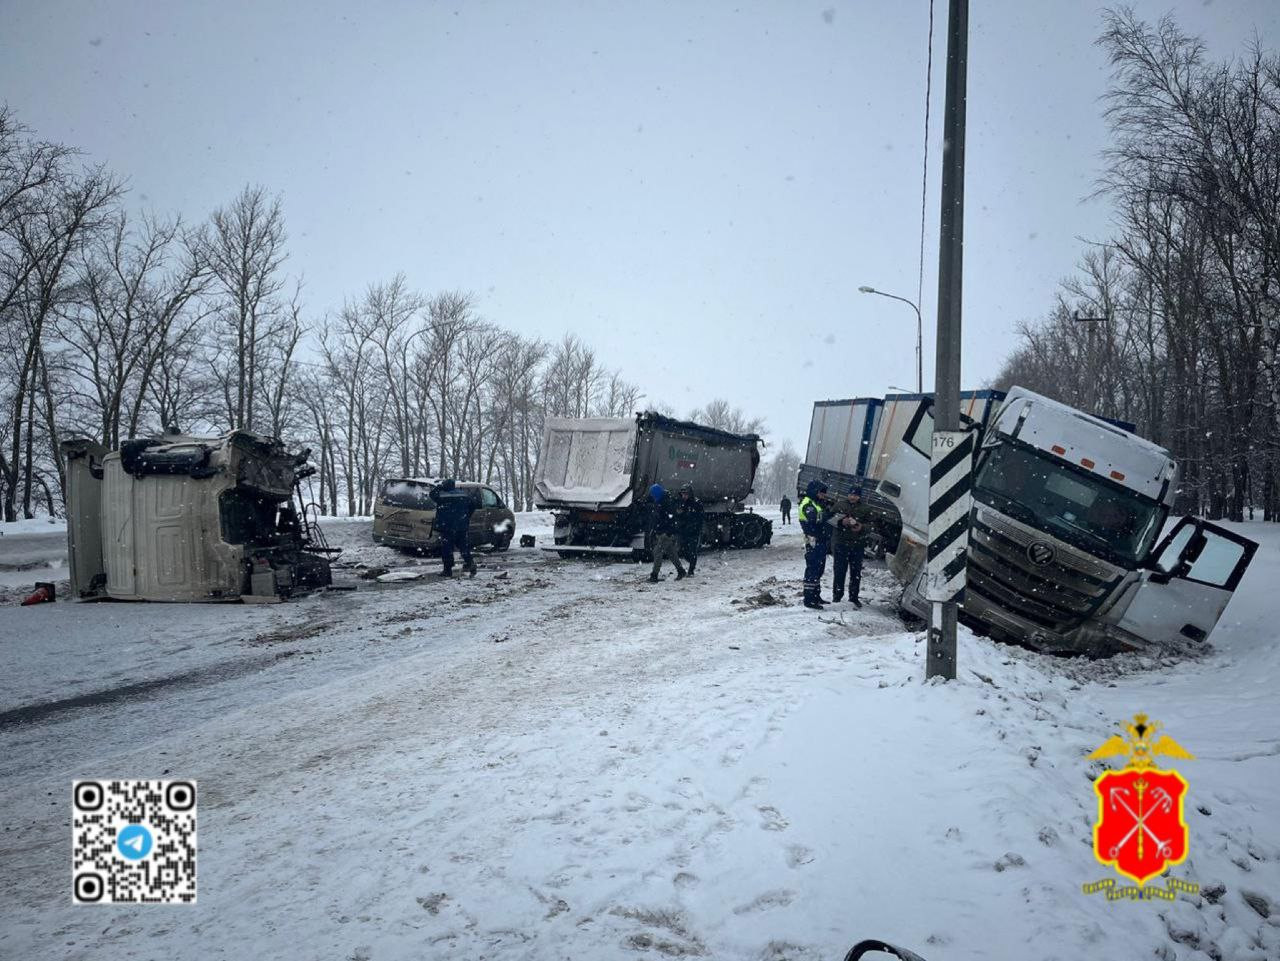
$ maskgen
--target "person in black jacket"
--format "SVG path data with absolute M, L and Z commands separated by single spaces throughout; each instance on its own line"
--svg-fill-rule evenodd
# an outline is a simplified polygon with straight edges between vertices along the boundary
M 791 520 L 791 514 L 792 502 L 788 495 L 784 493 L 780 502 L 780 508 L 782 516 L 782 525 L 790 524 Z
M 434 529 L 439 536 L 443 566 L 440 576 L 447 577 L 452 575 L 455 548 L 459 551 L 466 571 L 474 578 L 476 571 L 469 542 L 469 527 L 471 518 L 476 506 L 470 494 L 457 488 L 455 480 L 451 478 L 444 480 L 430 492 L 430 497 L 436 506 Z
M 686 483 L 681 488 L 676 503 L 676 516 L 679 547 L 679 556 L 687 561 L 687 573 L 690 577 L 695 574 L 704 525 L 704 509 L 702 503 L 693 496 L 692 486 Z
M 655 484 L 649 489 L 652 503 L 649 524 L 649 529 L 653 562 L 649 580 L 654 583 L 659 580 L 659 574 L 663 560 L 670 559 L 675 566 L 678 580 L 686 575 L 679 558 L 677 538 L 678 530 L 676 510 L 671 498 L 660 484 Z

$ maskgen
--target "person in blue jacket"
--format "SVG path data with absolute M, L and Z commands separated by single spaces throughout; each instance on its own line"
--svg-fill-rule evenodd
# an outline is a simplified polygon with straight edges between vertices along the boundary
M 805 538 L 804 607 L 822 610 L 824 604 L 819 594 L 831 538 L 832 528 L 830 524 L 828 488 L 826 484 L 816 479 L 810 481 L 798 508 L 798 521 Z
M 670 559 L 676 570 L 676 580 L 685 578 L 685 571 L 680 561 L 678 537 L 679 531 L 679 521 L 677 508 L 663 486 L 656 483 L 650 487 L 651 509 L 649 520 L 649 531 L 653 564 L 649 579 L 653 583 L 660 579 L 660 571 L 663 561 Z
M 458 489 L 454 478 L 444 480 L 430 492 L 430 497 L 436 506 L 434 529 L 439 536 L 443 569 L 439 574 L 444 577 L 452 576 L 455 548 L 460 552 L 464 568 L 472 578 L 476 572 L 469 542 L 469 525 L 476 506 L 475 502 L 467 491 Z

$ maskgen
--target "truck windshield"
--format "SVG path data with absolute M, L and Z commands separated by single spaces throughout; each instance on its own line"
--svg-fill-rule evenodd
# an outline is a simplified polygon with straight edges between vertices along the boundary
M 381 499 L 385 506 L 417 510 L 435 510 L 435 505 L 430 499 L 430 492 L 433 485 L 409 480 L 389 480 L 382 486 Z
M 1130 565 L 1144 559 L 1160 526 L 1162 512 L 1157 503 L 1109 483 L 1081 469 L 1032 449 L 1004 442 L 988 451 L 975 476 L 975 497 L 1047 533 L 1096 554 L 1109 555 Z

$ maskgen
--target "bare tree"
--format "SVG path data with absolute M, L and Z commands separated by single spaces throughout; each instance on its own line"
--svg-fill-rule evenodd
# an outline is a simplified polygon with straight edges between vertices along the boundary
M 716 398 L 703 407 L 694 409 L 690 414 L 688 419 L 707 426 L 740 434 L 764 434 L 766 430 L 763 418 L 749 417 L 739 408 L 722 398 Z
M 275 338 L 289 338 L 293 319 L 277 298 L 286 281 L 283 272 L 286 236 L 284 217 L 279 199 L 270 197 L 262 186 L 246 186 L 230 204 L 213 212 L 202 252 L 213 276 L 213 290 L 226 349 L 216 360 L 229 426 L 253 430 L 257 419 L 264 344 Z
M 0 286 L 0 332 L 5 344 L 5 392 L 6 450 L 0 452 L 0 502 L 5 520 L 17 519 L 17 494 L 21 487 L 23 514 L 31 516 L 33 487 L 48 484 L 39 474 L 38 458 L 50 461 L 60 489 L 63 472 L 46 344 L 58 311 L 69 298 L 74 261 L 95 233 L 103 228 L 121 192 L 120 183 L 101 166 L 76 173 L 70 169 L 71 153 L 64 148 L 22 140 L 22 133 L 5 113 L 0 116 L 0 194 L 6 205 L 0 209 L 0 262 L 4 271 Z M 37 438 L 37 409 L 44 423 L 41 437 Z

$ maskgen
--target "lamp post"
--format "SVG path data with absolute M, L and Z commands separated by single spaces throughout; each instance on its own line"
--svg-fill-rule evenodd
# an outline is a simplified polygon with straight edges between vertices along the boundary
M 874 294 L 905 303 L 913 309 L 917 318 L 917 342 L 916 346 L 917 372 L 917 393 L 923 393 L 922 358 L 922 321 L 919 308 L 915 303 L 907 299 L 881 291 L 866 285 L 857 288 L 861 293 Z

